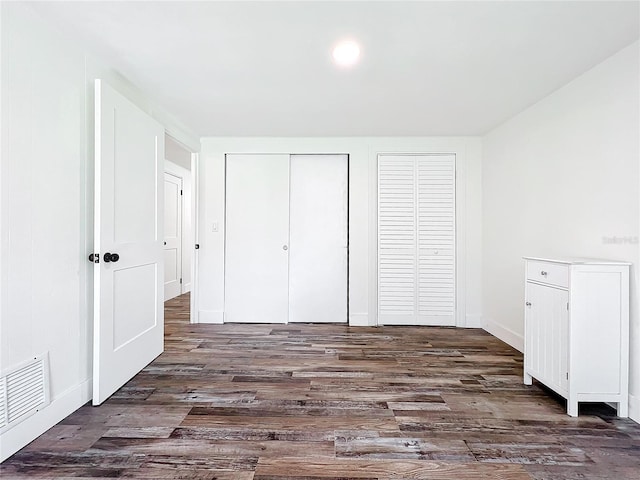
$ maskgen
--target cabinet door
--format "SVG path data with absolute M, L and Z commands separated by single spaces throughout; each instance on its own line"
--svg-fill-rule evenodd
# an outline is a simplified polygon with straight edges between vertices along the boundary
M 528 282 L 526 288 L 526 295 L 527 307 L 525 317 L 525 369 L 535 378 L 562 395 L 567 395 L 568 355 L 568 291 Z

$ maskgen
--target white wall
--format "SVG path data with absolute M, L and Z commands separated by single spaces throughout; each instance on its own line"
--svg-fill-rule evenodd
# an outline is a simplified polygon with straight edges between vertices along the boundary
M 199 170 L 199 263 L 197 321 L 204 323 L 222 323 L 224 304 L 224 157 L 225 153 L 345 153 L 350 155 L 349 176 L 349 321 L 351 325 L 375 325 L 377 314 L 376 282 L 377 208 L 376 202 L 377 192 L 376 182 L 378 153 L 431 153 L 454 152 L 457 157 L 457 187 L 459 250 L 458 254 L 459 302 L 460 325 L 479 326 L 481 310 L 480 278 L 481 254 L 481 151 L 479 138 L 370 138 L 348 137 L 324 138 L 215 138 L 203 138 Z M 213 223 L 218 223 L 218 232 L 212 232 Z
M 191 151 L 170 136 L 165 134 L 165 158 L 175 164 L 186 170 L 191 170 Z
M 636 42 L 486 135 L 483 144 L 482 190 L 483 194 L 483 307 L 487 330 L 522 350 L 524 274 L 522 256 L 577 256 L 606 258 L 633 262 L 631 294 L 631 370 L 632 416 L 640 421 L 640 318 L 638 310 L 639 220 L 639 143 L 640 137 L 639 104 L 639 46 Z M 619 244 L 607 241 L 615 237 L 621 240 Z
M 85 63 L 83 55 L 57 38 L 46 35 L 46 28 L 19 6 L 2 3 L 2 156 L 1 161 L 3 202 L 0 220 L 1 230 L 2 284 L 0 367 L 4 370 L 48 350 L 50 359 L 52 405 L 3 434 L 0 449 L 2 459 L 50 425 L 89 399 L 89 377 L 87 304 L 86 300 L 87 262 L 84 257 L 86 216 L 83 201 L 86 192 L 83 177 L 86 160 L 87 141 Z
M 185 131 L 109 67 L 95 60 L 73 42 L 44 22 L 25 3 L 1 2 L 0 6 L 2 45 L 2 82 L 1 91 L 2 111 L 0 180 L 0 370 L 8 369 L 40 353 L 50 352 L 51 405 L 4 433 L 0 439 L 0 461 L 22 447 L 90 399 L 92 323 L 92 265 L 87 261 L 93 242 L 93 78 L 103 78 L 148 112 L 153 110 L 181 142 L 198 146 L 200 142 Z

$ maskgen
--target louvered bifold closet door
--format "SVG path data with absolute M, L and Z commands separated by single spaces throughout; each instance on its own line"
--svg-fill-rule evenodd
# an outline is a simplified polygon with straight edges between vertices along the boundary
M 455 155 L 426 155 L 416 157 L 417 180 L 418 272 L 418 324 L 455 326 Z
M 380 324 L 426 325 L 455 325 L 455 155 L 379 155 L 378 160 L 378 320 Z

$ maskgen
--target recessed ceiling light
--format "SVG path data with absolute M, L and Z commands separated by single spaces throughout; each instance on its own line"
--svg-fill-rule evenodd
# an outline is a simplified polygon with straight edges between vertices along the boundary
M 336 45 L 333 51 L 333 57 L 336 64 L 347 67 L 355 64 L 358 60 L 360 53 L 360 48 L 358 44 L 354 41 L 350 40 L 345 40 Z

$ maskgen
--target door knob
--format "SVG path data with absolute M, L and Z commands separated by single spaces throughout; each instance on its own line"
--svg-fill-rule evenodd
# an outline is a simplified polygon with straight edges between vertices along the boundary
M 283 247 L 282 247 L 284 251 L 287 251 L 288 250 L 288 246 L 287 245 L 283 245 Z
M 114 263 L 118 261 L 119 259 L 119 255 L 116 253 L 110 253 L 108 252 L 104 254 L 103 259 L 103 260 L 105 263 L 114 262 Z

